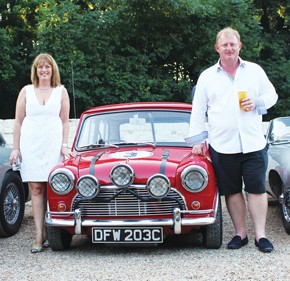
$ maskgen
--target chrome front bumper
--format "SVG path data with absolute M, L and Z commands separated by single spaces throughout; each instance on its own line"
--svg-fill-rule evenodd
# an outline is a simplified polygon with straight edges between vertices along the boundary
M 82 227 L 118 227 L 122 226 L 135 227 L 152 227 L 157 226 L 161 227 L 168 226 L 173 228 L 175 234 L 181 234 L 182 226 L 199 226 L 213 224 L 216 220 L 215 216 L 217 211 L 217 205 L 215 210 L 212 209 L 195 211 L 181 210 L 178 208 L 174 208 L 172 219 L 155 219 L 125 220 L 82 220 L 81 212 L 80 209 L 77 209 L 73 212 L 46 212 L 45 220 L 46 226 L 61 227 L 74 227 L 76 236 L 82 234 Z M 184 214 L 201 215 L 210 215 L 214 210 L 215 215 L 210 217 L 202 218 L 182 218 L 181 215 Z M 75 217 L 72 219 L 64 219 L 71 215 Z

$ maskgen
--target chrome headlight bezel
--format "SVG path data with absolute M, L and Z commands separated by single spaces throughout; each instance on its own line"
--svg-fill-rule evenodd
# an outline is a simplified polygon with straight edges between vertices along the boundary
M 182 186 L 188 191 L 193 193 L 197 193 L 200 192 L 205 189 L 205 188 L 208 184 L 209 179 L 207 171 L 202 167 L 197 165 L 193 165 L 184 169 L 181 175 Z M 189 181 L 194 181 L 194 187 L 192 183 L 191 186 Z M 192 178 L 190 180 L 189 176 L 190 177 Z
M 110 176 L 109 176 L 115 186 L 123 188 L 130 186 L 133 183 L 135 175 L 133 170 L 129 165 L 125 164 L 119 164 L 115 166 L 111 169 Z
M 147 180 L 147 182 L 146 187 L 151 196 L 157 199 L 160 199 L 165 197 L 169 193 L 171 186 L 170 180 L 164 175 L 162 174 L 156 174 L 152 176 Z M 160 193 L 160 188 L 162 188 L 165 190 L 161 193 Z M 159 193 L 158 195 L 156 191 L 159 191 Z M 158 186 L 158 188 L 156 185 L 157 182 Z
M 96 197 L 99 192 L 100 188 L 100 184 L 97 178 L 92 175 L 84 175 L 79 178 L 76 184 L 76 187 L 77 191 L 80 195 L 81 196 L 87 199 L 90 199 Z M 89 192 L 88 196 L 84 193 L 88 193 Z
M 69 170 L 65 168 L 58 168 L 51 173 L 49 177 L 49 184 L 54 192 L 57 194 L 62 195 L 68 194 L 73 188 L 74 186 L 75 175 Z

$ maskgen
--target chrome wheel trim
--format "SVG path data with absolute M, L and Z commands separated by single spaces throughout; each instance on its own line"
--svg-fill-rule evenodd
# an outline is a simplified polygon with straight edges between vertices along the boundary
M 12 225 L 15 224 L 19 216 L 20 212 L 20 195 L 17 187 L 14 183 L 10 183 L 7 187 L 5 191 L 3 205 L 4 216 L 7 223 Z

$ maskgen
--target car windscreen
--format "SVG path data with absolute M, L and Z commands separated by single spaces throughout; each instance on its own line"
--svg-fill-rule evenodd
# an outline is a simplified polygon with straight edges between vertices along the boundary
M 76 144 L 76 149 L 79 150 L 109 146 L 152 144 L 158 146 L 189 146 L 185 141 L 185 137 L 188 135 L 190 118 L 190 112 L 180 111 L 157 110 L 147 111 L 138 110 L 140 111 L 131 111 L 117 112 L 102 114 L 97 114 L 86 117 L 83 121 L 78 134 Z

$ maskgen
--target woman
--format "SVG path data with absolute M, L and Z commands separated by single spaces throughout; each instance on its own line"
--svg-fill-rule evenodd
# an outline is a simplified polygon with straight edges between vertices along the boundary
M 60 76 L 57 64 L 52 56 L 48 54 L 39 54 L 34 60 L 31 69 L 31 78 L 32 84 L 22 88 L 19 94 L 16 105 L 15 121 L 13 131 L 14 146 L 10 156 L 10 164 L 16 163 L 18 157 L 21 162 L 21 169 L 20 171 L 23 182 L 28 182 L 30 188 L 35 228 L 35 240 L 32 247 L 31 252 L 36 253 L 41 252 L 43 248 L 48 247 L 44 219 L 47 205 L 46 188 L 49 174 L 52 168 L 67 156 L 72 155 L 67 145 L 69 130 L 69 109 L 70 105 L 68 93 L 65 87 L 61 85 Z

